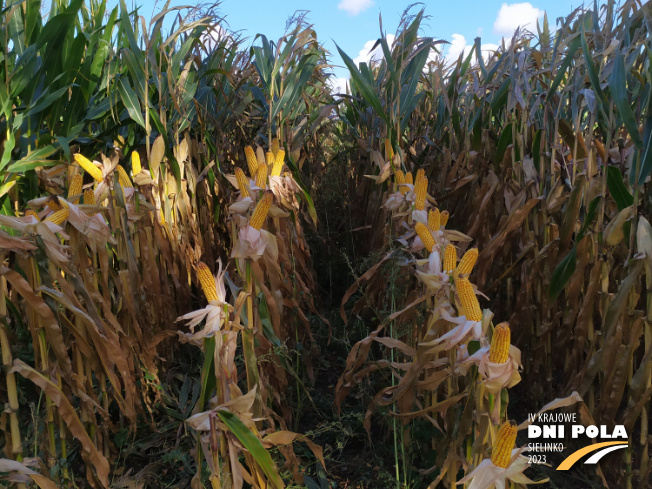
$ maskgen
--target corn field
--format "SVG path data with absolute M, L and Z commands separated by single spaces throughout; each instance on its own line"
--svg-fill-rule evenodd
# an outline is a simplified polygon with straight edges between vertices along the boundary
M 122 1 L 112 11 L 105 0 L 0 1 L 0 347 L 3 370 L 0 376 L 0 486 L 7 487 L 126 489 L 164 488 L 263 489 L 295 488 L 500 489 L 521 487 L 634 489 L 652 487 L 651 432 L 652 360 L 652 4 L 634 0 L 588 4 L 553 22 L 543 17 L 534 32 L 519 29 L 494 52 L 483 52 L 481 38 L 453 63 L 443 56 L 444 41 L 422 36 L 430 11 L 414 5 L 404 12 L 392 43 L 384 33 L 377 41 L 383 59 L 358 65 L 342 50 L 327 52 L 305 15 L 295 15 L 281 39 L 243 38 L 220 21 L 217 4 L 180 9 L 164 5 L 149 21 Z M 579 462 L 566 472 L 555 470 L 569 454 L 604 438 L 561 436 L 565 453 L 548 453 L 544 463 L 531 463 L 530 438 L 531 412 L 572 414 L 582 426 L 625 427 L 624 445 L 594 464 Z M 345 93 L 332 93 L 333 65 L 344 63 L 351 77 Z

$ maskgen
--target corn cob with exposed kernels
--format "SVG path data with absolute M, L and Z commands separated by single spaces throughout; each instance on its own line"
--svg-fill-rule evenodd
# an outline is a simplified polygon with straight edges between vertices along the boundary
M 516 439 L 517 431 L 516 423 L 512 421 L 508 421 L 502 425 L 498 433 L 495 445 L 492 450 L 491 461 L 497 467 L 506 468 L 510 465 L 511 457 L 511 453 L 514 447 Z
M 69 216 L 69 209 L 63 209 L 59 210 L 50 215 L 46 220 L 47 221 L 55 223 L 53 224 L 61 225 Z
M 272 150 L 271 150 L 275 158 L 280 148 L 279 138 L 274 138 L 272 141 Z
M 457 258 L 457 252 L 455 246 L 452 244 L 448 244 L 444 251 L 444 258 L 443 271 L 449 274 L 456 268 Z
M 139 153 L 137 151 L 133 151 L 131 156 L 132 166 L 132 173 L 134 176 L 140 173 L 142 170 L 141 162 Z
M 260 230 L 267 216 L 273 201 L 273 194 L 271 191 L 267 191 L 263 196 L 256 206 L 250 220 L 249 225 L 255 229 Z
M 74 156 L 75 161 L 88 173 L 92 176 L 95 181 L 101 182 L 103 179 L 102 171 L 93 163 L 81 154 L 77 152 Z
M 415 208 L 418 210 L 424 210 L 426 198 L 428 182 L 427 177 L 425 177 L 424 172 L 421 168 L 417 173 L 417 177 L 414 185 L 415 197 Z
M 95 195 L 92 189 L 86 189 L 84 192 L 83 196 L 84 204 L 89 205 L 94 205 L 96 204 L 95 199 Z
M 489 352 L 489 361 L 498 364 L 503 364 L 507 362 L 509 358 L 509 351 L 511 339 L 511 333 L 509 325 L 507 322 L 502 322 L 494 328 L 494 329 Z
M 393 160 L 394 152 L 391 143 L 389 139 L 385 139 L 384 145 L 385 147 L 385 157 L 386 161 L 391 161 Z
M 258 169 L 258 163 L 256 155 L 252 147 L 247 145 L 245 148 L 245 154 L 251 179 L 256 179 Z
M 435 245 L 435 241 L 430 231 L 427 226 L 420 222 L 417 222 L 415 226 L 415 230 L 423 243 L 425 248 L 428 252 L 432 252 Z
M 449 213 L 446 209 L 445 211 L 442 211 L 440 215 L 440 224 L 445 227 L 449 219 Z
M 247 179 L 242 169 L 236 166 L 235 170 L 235 174 L 238 186 L 238 188 L 241 193 L 242 197 L 248 197 L 249 193 L 247 189 Z
M 271 172 L 275 160 L 274 153 L 270 151 L 268 151 L 265 156 L 266 158 L 266 163 L 268 167 L 269 172 Z
M 257 172 L 255 182 L 256 180 L 256 185 L 260 188 L 265 188 L 267 183 L 267 181 L 268 169 L 266 165 L 260 165 Z
M 405 176 L 405 183 L 411 185 L 413 185 L 413 176 L 409 171 Z
M 72 197 L 78 195 L 82 193 L 83 180 L 83 176 L 79 174 L 75 174 L 72 178 L 68 191 L 68 200 L 73 203 L 77 204 L 79 197 L 75 198 L 71 200 Z
M 208 266 L 204 262 L 199 262 L 196 267 L 197 272 L 200 283 L 206 297 L 209 302 L 211 301 L 218 300 L 217 292 L 214 278 Z
M 40 221 L 40 219 L 37 213 L 32 209 L 27 209 L 25 212 L 25 216 L 30 216 L 35 217 L 37 221 Z
M 478 248 L 473 248 L 468 250 L 463 256 L 458 265 L 455 269 L 453 273 L 453 277 L 464 276 L 468 276 L 471 272 L 477 260 L 478 256 Z
M 480 308 L 479 303 L 472 286 L 468 278 L 457 278 L 455 281 L 455 285 L 460 302 L 463 315 L 466 316 L 467 320 L 474 321 L 482 321 L 482 312 Z
M 133 185 L 128 175 L 123 167 L 119 164 L 118 164 L 116 168 L 117 169 L 119 181 L 120 185 L 124 188 L 131 188 L 134 186 Z
M 428 227 L 433 231 L 439 231 L 440 229 L 440 212 L 438 208 L 433 209 L 435 210 L 430 209 L 428 216 Z
M 59 200 L 56 196 L 51 196 L 53 197 L 48 198 L 45 203 L 47 207 L 51 210 L 55 212 L 60 210 L 63 208 Z
M 284 164 L 285 152 L 284 150 L 280 149 L 276 154 L 271 175 L 274 176 L 280 176 Z
M 402 170 L 396 170 L 395 173 L 395 181 L 397 184 L 401 184 L 405 183 L 405 176 Z

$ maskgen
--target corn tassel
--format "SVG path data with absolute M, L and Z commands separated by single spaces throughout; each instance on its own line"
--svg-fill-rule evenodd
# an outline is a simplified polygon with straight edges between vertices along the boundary
M 455 285 L 460 302 L 463 315 L 466 316 L 467 320 L 474 321 L 482 321 L 482 312 L 480 308 L 478 300 L 473 290 L 473 288 L 468 278 L 457 278 L 455 281 Z
M 425 206 L 426 196 L 427 192 L 428 180 L 425 176 L 423 171 L 424 170 L 420 169 L 417 174 L 417 178 L 414 186 L 414 190 L 416 195 L 415 200 L 415 208 L 418 210 L 424 210 Z
M 478 256 L 478 248 L 472 248 L 465 253 L 453 273 L 453 277 L 464 276 L 468 276 L 471 272 L 477 260 Z
M 415 226 L 415 230 L 429 253 L 434 249 L 435 241 L 430 231 L 427 226 L 420 222 L 417 222 Z
M 446 209 L 445 211 L 442 211 L 440 215 L 440 224 L 445 227 L 449 219 L 449 213 Z
M 243 197 L 248 197 L 249 193 L 247 189 L 247 179 L 242 169 L 236 166 L 235 170 L 235 174 L 238 186 L 240 192 Z
M 100 182 L 103 180 L 103 175 L 101 170 L 93 163 L 81 154 L 77 152 L 74 156 L 75 161 L 88 173 L 97 181 Z
M 501 426 L 497 436 L 496 444 L 492 450 L 491 461 L 496 467 L 505 468 L 509 466 L 511 458 L 511 453 L 515 444 L 517 432 L 517 425 L 512 421 L 508 421 Z
M 68 200 L 75 204 L 79 201 L 79 197 L 75 198 L 71 201 L 71 197 L 78 195 L 82 193 L 83 180 L 83 176 L 81 174 L 77 174 L 73 176 L 73 177 L 69 186 L 68 193 Z
M 249 225 L 255 229 L 260 230 L 266 218 L 270 208 L 273 201 L 273 194 L 271 191 L 267 191 L 263 196 L 256 206 L 252 215 L 250 221 Z
M 196 267 L 197 274 L 202 288 L 207 300 L 210 301 L 218 300 L 217 292 L 214 278 L 208 266 L 204 262 L 199 262 Z
M 45 221 L 52 222 L 55 224 L 60 225 L 69 217 L 69 210 L 67 209 L 62 209 L 55 212 L 49 216 Z
M 118 164 L 116 168 L 118 172 L 119 181 L 120 185 L 124 188 L 131 188 L 134 186 L 133 185 L 128 175 L 123 167 L 119 164 Z
M 266 165 L 262 164 L 258 167 L 258 169 L 255 180 L 256 182 L 256 186 L 263 189 L 266 187 L 267 181 L 268 169 Z
M 132 154 L 131 158 L 132 164 L 132 173 L 134 176 L 140 173 L 142 170 L 141 162 L 139 153 L 137 151 L 133 151 Z
M 245 154 L 251 179 L 256 179 L 258 169 L 258 163 L 256 155 L 252 147 L 247 145 L 245 148 Z
M 276 154 L 272 171 L 272 176 L 280 176 L 284 164 L 285 152 L 284 150 L 280 149 Z
M 32 209 L 27 209 L 25 212 L 25 216 L 31 216 L 35 217 L 37 221 L 40 221 L 40 219 L 37 213 Z
M 272 150 L 271 150 L 275 158 L 276 158 L 280 148 L 280 144 L 278 138 L 274 138 L 272 142 Z
M 95 200 L 95 196 L 93 190 L 91 189 L 86 189 L 84 192 L 83 198 L 84 204 L 89 205 L 94 205 L 96 204 Z
M 439 231 L 441 226 L 440 217 L 440 212 L 438 208 L 433 209 L 435 210 L 430 209 L 428 216 L 428 227 L 433 231 Z
M 452 244 L 448 244 L 444 251 L 444 260 L 443 271 L 449 274 L 456 268 L 457 258 L 457 254 L 455 246 Z
M 511 340 L 511 333 L 509 325 L 507 322 L 502 322 L 494 328 L 489 353 L 489 361 L 498 364 L 505 364 L 509 358 L 509 351 Z

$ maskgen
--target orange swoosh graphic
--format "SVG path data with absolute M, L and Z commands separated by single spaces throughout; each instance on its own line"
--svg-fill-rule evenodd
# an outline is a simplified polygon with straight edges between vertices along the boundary
M 601 448 L 621 444 L 627 444 L 627 442 L 619 441 L 615 441 L 611 442 L 604 442 L 590 445 L 579 450 L 578 450 L 570 455 L 558 466 L 556 470 L 567 470 L 571 468 L 578 460 L 587 454 L 600 449 Z

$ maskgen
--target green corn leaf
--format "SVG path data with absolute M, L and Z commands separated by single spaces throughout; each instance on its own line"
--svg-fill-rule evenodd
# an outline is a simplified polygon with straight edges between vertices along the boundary
M 619 211 L 621 211 L 625 208 L 633 204 L 633 197 L 626 186 L 621 172 L 619 168 L 614 166 L 607 166 L 607 186 L 610 193 L 616 202 Z

